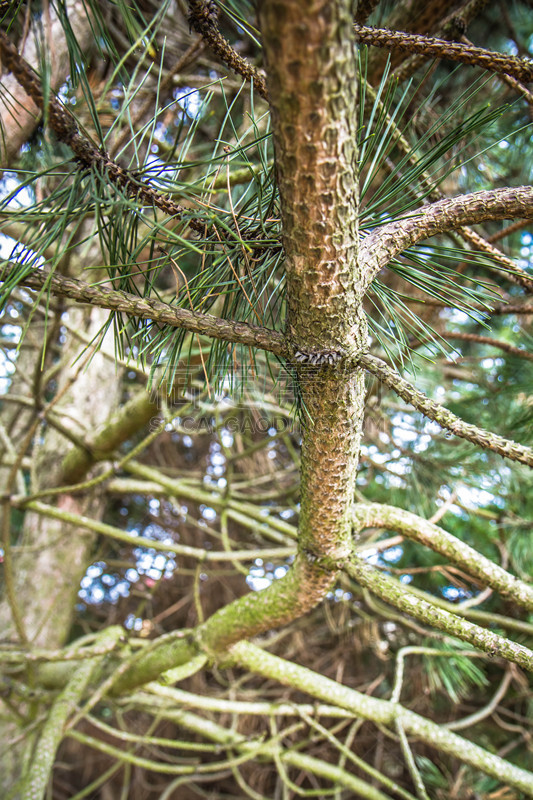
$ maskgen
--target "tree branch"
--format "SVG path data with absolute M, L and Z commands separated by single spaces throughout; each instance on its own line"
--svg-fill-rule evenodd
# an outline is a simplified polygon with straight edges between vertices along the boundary
M 495 265 L 490 267 L 490 271 L 495 271 L 506 276 L 507 280 L 520 286 L 530 294 L 533 294 L 533 277 L 506 255 L 488 239 L 478 233 L 468 226 L 465 226 L 458 229 L 459 236 L 477 250 L 487 254 L 490 258 L 496 262 Z M 524 226 L 524 220 L 522 220 L 517 225 Z
M 533 187 L 524 186 L 515 188 L 506 188 L 476 192 L 438 201 L 423 207 L 409 216 L 385 225 L 375 230 L 361 243 L 361 259 L 368 265 L 365 288 L 390 261 L 394 257 L 418 242 L 434 235 L 489 220 L 511 219 L 516 217 L 533 218 Z
M 480 14 L 488 0 L 468 0 L 459 7 L 452 6 L 451 13 L 443 20 L 436 30 L 432 26 L 432 32 L 435 38 L 445 39 L 447 41 L 459 39 L 459 34 L 463 33 L 474 18 Z M 400 83 L 410 78 L 426 61 L 428 57 L 423 54 L 413 54 L 406 59 L 400 66 L 394 69 L 393 75 L 397 78 Z
M 409 591 L 407 587 L 369 564 L 363 558 L 353 555 L 351 561 L 345 563 L 343 569 L 351 578 L 387 603 L 424 623 L 469 643 L 492 656 L 499 656 L 518 665 L 533 673 L 533 651 L 528 648 L 501 635 L 463 619 L 418 597 Z
M 273 330 L 243 322 L 227 320 L 208 314 L 185 309 L 150 298 L 141 298 L 129 293 L 103 286 L 92 286 L 76 279 L 55 275 L 44 269 L 38 269 L 22 278 L 19 285 L 34 289 L 44 289 L 55 295 L 138 318 L 208 336 L 215 339 L 251 346 L 270 352 L 282 358 L 288 357 L 288 349 L 283 335 Z M 5 281 L 17 266 L 7 265 L 0 270 L 0 282 Z
M 497 348 L 514 356 L 528 360 L 533 360 L 533 352 L 490 337 L 472 333 L 458 332 L 445 332 L 445 338 L 449 340 L 457 340 L 482 344 Z
M 502 253 L 493 243 L 497 238 L 485 238 L 468 226 L 463 226 L 456 231 L 463 239 L 476 249 L 488 254 L 498 265 L 491 268 L 504 273 L 509 281 L 521 286 L 529 293 L 533 293 L 533 277 L 527 274 L 524 269 Z M 391 139 L 398 148 L 411 166 L 416 167 L 417 163 L 417 156 L 412 150 L 411 145 L 390 115 L 382 101 L 378 99 L 376 91 L 367 82 L 365 94 L 372 104 L 377 104 L 386 121 L 387 126 L 390 130 Z M 433 185 L 433 177 L 425 172 L 420 176 L 421 186 L 425 191 L 429 201 L 435 202 L 446 199 L 439 189 Z M 508 227 L 510 231 L 518 229 L 529 223 L 529 220 L 522 220 Z
M 39 798 L 45 796 L 56 753 L 64 734 L 65 727 L 72 714 L 76 711 L 93 676 L 102 661 L 102 657 L 95 657 L 82 662 L 73 672 L 67 685 L 55 700 L 48 714 L 37 744 L 34 758 L 27 766 L 27 770 L 22 780 L 20 797 L 27 798 Z M 98 644 L 102 647 L 105 655 L 109 647 L 115 646 L 123 635 L 122 627 L 117 625 L 105 629 L 98 637 Z
M 462 43 L 433 38 L 405 32 L 386 29 L 373 28 L 354 24 L 355 33 L 361 42 L 367 44 L 391 50 L 398 50 L 420 54 L 430 57 L 443 58 L 469 64 L 504 75 L 508 75 L 520 80 L 528 82 L 533 80 L 533 62 L 528 59 L 507 55 Z
M 453 563 L 461 567 L 484 584 L 504 594 L 526 609 L 533 610 L 533 586 L 524 583 L 459 539 L 436 525 L 414 514 L 392 506 L 375 503 L 360 503 L 354 507 L 354 524 L 357 532 L 369 527 L 376 527 L 395 531 L 412 540 L 420 543 L 445 556 Z
M 148 184 L 121 167 L 91 140 L 81 134 L 75 119 L 56 97 L 49 96 L 48 103 L 49 124 L 59 140 L 68 145 L 74 153 L 79 163 L 85 167 L 94 168 L 105 174 L 109 181 L 117 187 L 126 191 L 128 195 L 149 206 L 155 206 L 169 216 L 180 218 L 187 210 L 172 199 L 155 190 Z M 4 32 L 0 29 L 0 52 L 3 62 L 38 108 L 44 111 L 45 100 L 40 77 L 20 54 Z M 205 221 L 190 219 L 189 226 L 200 233 L 205 233 Z
M 440 725 L 396 703 L 366 695 L 304 667 L 276 656 L 249 642 L 240 642 L 230 650 L 232 661 L 242 668 L 305 693 L 313 697 L 349 710 L 356 716 L 377 724 L 392 726 L 399 720 L 405 732 L 418 740 L 422 741 L 499 780 L 520 789 L 529 797 L 533 797 L 533 773 L 525 771 L 470 741 L 447 730 Z
M 218 8 L 212 0 L 188 0 L 189 10 L 189 21 L 192 28 L 200 34 L 213 53 L 232 70 L 246 80 L 253 82 L 255 88 L 263 99 L 268 100 L 268 94 L 264 75 L 239 54 L 222 35 L 218 29 L 217 22 L 217 16 Z
M 358 363 L 375 376 L 404 400 L 430 419 L 436 422 L 442 427 L 460 438 L 465 439 L 482 448 L 490 450 L 511 460 L 533 467 L 533 449 L 527 447 L 466 422 L 462 420 L 446 408 L 429 398 L 406 381 L 393 369 L 380 359 L 369 354 L 365 354 L 358 357 Z
M 0 103 L 3 130 L 0 139 L 0 168 L 8 168 L 17 156 L 21 147 L 30 137 L 39 120 L 42 111 L 25 92 L 21 93 L 14 76 L 3 76 Z M 48 12 L 44 32 L 46 44 L 53 43 L 53 52 L 49 82 L 52 90 L 57 91 L 65 81 L 70 69 L 70 61 L 68 47 L 64 37 L 62 24 L 51 3 Z M 90 19 L 87 13 L 87 5 L 79 0 L 68 0 L 64 6 L 81 51 L 86 53 L 93 39 Z M 38 64 L 43 44 L 38 34 L 40 23 L 35 19 L 24 48 L 26 60 L 33 64 Z M 16 4 L 8 3 L 13 12 Z

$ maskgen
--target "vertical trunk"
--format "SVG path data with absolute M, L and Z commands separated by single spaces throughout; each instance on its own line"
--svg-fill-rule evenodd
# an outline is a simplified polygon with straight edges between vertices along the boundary
M 23 535 L 13 559 L 16 600 L 22 612 L 27 639 L 35 645 L 52 649 L 61 646 L 68 635 L 80 579 L 84 572 L 93 545 L 94 535 L 80 530 L 70 530 L 63 523 L 27 512 L 24 519 Z M 108 417 L 118 403 L 120 395 L 115 366 L 112 360 L 97 352 L 86 369 L 82 368 L 83 358 L 75 365 L 76 357 L 83 347 L 74 340 L 66 350 L 66 365 L 59 380 L 59 388 L 75 377 L 74 382 L 55 409 L 76 433 L 83 436 Z M 33 471 L 31 492 L 61 484 L 63 458 L 73 445 L 52 427 L 46 426 L 42 443 L 35 448 L 32 456 L 35 466 Z M 101 513 L 98 497 L 64 494 L 57 499 L 58 505 L 72 512 L 98 517 Z M 105 320 L 106 313 L 94 308 L 89 314 L 78 309 L 69 311 L 71 322 L 82 327 L 84 318 L 89 321 L 88 332 L 94 336 Z M 0 629 L 7 638 L 14 636 L 9 605 L 5 597 L 0 606 Z M 80 426 L 74 430 L 73 421 Z M 38 431 L 34 440 L 40 439 Z
M 288 307 L 287 332 L 297 351 L 304 353 L 352 352 L 366 348 L 366 323 L 362 308 L 361 274 L 358 263 L 357 108 L 357 55 L 352 32 L 351 3 L 344 0 L 284 0 L 264 0 L 261 11 L 263 39 L 266 55 L 286 258 Z M 353 500 L 364 404 L 364 385 L 361 371 L 345 371 L 342 359 L 336 365 L 302 366 L 297 372 L 302 394 L 302 415 L 305 420 L 302 459 L 301 548 L 317 555 L 342 557 L 351 551 L 349 513 Z
M 24 521 L 22 537 L 13 556 L 14 599 L 20 611 L 26 639 L 34 645 L 54 649 L 64 645 L 71 626 L 80 580 L 84 573 L 94 545 L 95 535 L 52 519 L 27 512 Z M 59 378 L 59 388 L 74 379 L 55 411 L 60 413 L 65 424 L 78 423 L 77 434 L 89 432 L 109 416 L 120 400 L 120 384 L 112 358 L 107 358 L 99 351 L 85 369 L 80 362 L 74 363 L 82 347 L 74 338 L 64 349 L 65 366 Z M 35 466 L 30 492 L 61 484 L 63 459 L 73 444 L 48 425 L 42 432 L 43 440 L 31 455 Z M 8 791 L 20 775 L 25 752 L 30 753 L 31 737 L 20 738 L 17 721 L 6 704 L 0 711 L 0 740 L 4 745 L 0 750 L 0 787 Z M 98 494 L 91 493 L 86 496 L 63 494 L 56 500 L 59 506 L 74 513 L 99 519 L 104 508 Z M 75 326 L 84 327 L 94 337 L 108 315 L 99 309 L 83 310 L 77 308 L 69 311 L 70 322 Z M 17 641 L 10 602 L 5 596 L 0 603 L 0 637 L 6 640 Z M 112 342 L 107 342 L 108 352 L 113 355 Z M 33 438 L 38 442 L 41 431 Z
M 343 355 L 365 349 L 367 341 L 366 319 L 362 309 L 363 276 L 358 264 L 358 208 L 356 130 L 357 122 L 357 56 L 353 37 L 350 1 L 338 0 L 263 0 L 260 7 L 261 26 L 268 71 L 276 161 L 281 200 L 288 301 L 287 332 L 296 352 L 342 354 L 337 363 L 298 369 L 305 423 L 302 453 L 301 515 L 299 530 L 299 554 L 288 574 L 263 591 L 249 594 L 215 613 L 197 632 L 201 648 L 214 653 L 241 639 L 287 623 L 310 610 L 325 597 L 336 576 L 330 564 L 319 559 L 342 559 L 351 553 L 351 517 L 362 426 L 365 392 L 362 371 L 348 367 Z M 150 654 L 121 680 L 120 691 L 152 678 L 189 656 L 188 647 L 181 647 L 181 656 L 173 645 Z

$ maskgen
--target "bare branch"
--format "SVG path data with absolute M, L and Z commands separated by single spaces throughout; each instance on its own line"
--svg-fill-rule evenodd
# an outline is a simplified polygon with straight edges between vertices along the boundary
M 490 269 L 499 272 L 503 272 L 509 281 L 521 286 L 529 292 L 533 294 L 533 279 L 519 266 L 506 256 L 492 243 L 493 239 L 485 238 L 468 226 L 463 226 L 456 231 L 463 239 L 476 249 L 488 254 L 497 263 Z M 391 136 L 395 144 L 406 158 L 410 165 L 417 166 L 417 155 L 413 152 L 409 142 L 395 123 L 372 87 L 367 82 L 366 89 L 366 95 L 373 104 L 377 103 L 381 113 L 385 114 L 387 125 L 391 131 Z M 439 189 L 433 185 L 433 178 L 425 172 L 421 176 L 421 185 L 427 194 L 428 200 L 435 202 L 446 199 Z M 517 225 L 521 226 L 528 224 L 528 220 L 521 220 Z
M 376 503 L 359 503 L 354 508 L 354 525 L 358 531 L 371 526 L 396 531 L 406 537 L 420 543 L 445 556 L 453 563 L 461 567 L 484 584 L 506 595 L 525 608 L 533 610 L 533 586 L 521 581 L 462 541 L 433 523 L 414 514 L 395 507 Z
M 520 266 L 507 256 L 488 239 L 480 235 L 470 227 L 465 226 L 458 229 L 459 236 L 474 248 L 487 254 L 496 263 L 489 269 L 504 275 L 509 281 L 524 288 L 529 294 L 533 293 L 533 278 Z M 517 225 L 524 225 L 523 219 Z
M 275 331 L 247 323 L 231 320 L 227 320 L 208 314 L 185 309 L 150 298 L 140 298 L 126 292 L 102 286 L 92 286 L 76 279 L 55 275 L 44 269 L 37 269 L 22 279 L 19 284 L 36 290 L 44 288 L 55 295 L 127 315 L 208 336 L 215 339 L 251 346 L 273 353 L 280 357 L 287 357 L 288 351 L 283 335 Z M 12 265 L 3 266 L 0 276 L 0 281 L 4 281 L 16 267 Z
M 317 700 L 321 700 L 349 710 L 357 717 L 370 720 L 375 723 L 392 726 L 399 719 L 405 732 L 419 741 L 423 741 L 496 778 L 520 789 L 529 797 L 533 796 L 532 773 L 525 771 L 469 740 L 457 735 L 428 719 L 395 703 L 364 694 L 305 667 L 272 654 L 249 642 L 240 642 L 230 650 L 230 656 L 240 667 L 308 694 Z M 406 591 L 402 585 L 401 591 Z
M 397 255 L 418 242 L 434 235 L 489 220 L 511 219 L 516 217 L 533 218 L 533 187 L 523 186 L 515 188 L 506 188 L 476 192 L 438 201 L 423 207 L 409 216 L 378 228 L 363 241 L 360 252 L 362 261 L 367 265 L 365 289 L 384 267 Z
M 533 467 L 533 449 L 527 447 L 466 422 L 462 420 L 446 408 L 429 398 L 405 380 L 393 369 L 380 359 L 369 354 L 365 354 L 358 357 L 358 363 L 374 375 L 383 383 L 390 388 L 406 402 L 448 431 L 481 447 L 492 451 L 511 460 Z
M 514 356 L 533 361 L 533 352 L 511 345 L 510 343 L 498 340 L 491 337 L 471 333 L 459 332 L 445 332 L 446 339 L 466 341 L 482 344 L 497 348 Z
M 354 24 L 355 33 L 361 42 L 386 49 L 406 51 L 410 53 L 419 53 L 430 57 L 443 58 L 473 65 L 504 75 L 509 75 L 519 80 L 527 82 L 533 80 L 533 62 L 528 59 L 511 56 L 461 43 L 448 41 L 394 30 L 373 28 Z
M 467 29 L 470 22 L 482 11 L 488 0 L 468 0 L 459 7 L 452 6 L 451 12 L 442 22 L 436 30 L 432 28 L 432 32 L 435 37 L 445 39 L 446 41 L 455 40 L 459 38 L 458 34 L 462 33 Z M 400 83 L 408 79 L 426 62 L 427 58 L 424 54 L 415 54 L 408 57 L 399 67 L 394 69 L 394 75 Z

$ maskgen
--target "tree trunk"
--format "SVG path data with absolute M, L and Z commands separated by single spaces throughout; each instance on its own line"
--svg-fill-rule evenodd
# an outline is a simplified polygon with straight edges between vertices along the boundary
M 22 639 L 35 646 L 54 649 L 63 645 L 67 639 L 71 625 L 81 578 L 86 570 L 95 543 L 95 534 L 67 525 L 63 522 L 28 512 L 25 516 L 22 536 L 12 557 L 13 573 L 13 589 L 9 600 L 5 595 L 0 604 L 0 638 L 13 641 Z M 90 432 L 107 418 L 118 405 L 121 394 L 110 336 L 84 369 L 84 355 L 75 363 L 83 347 L 73 336 L 65 352 L 65 367 L 59 377 L 58 392 L 73 379 L 72 384 L 54 410 L 61 413 L 64 420 L 78 422 L 76 433 Z M 37 442 L 40 433 L 44 437 L 32 459 L 36 458 L 32 493 L 61 483 L 63 460 L 73 444 L 48 424 L 42 431 L 38 429 L 34 437 Z M 23 757 L 20 744 L 10 744 L 18 735 L 17 722 L 8 715 L 0 719 L 0 740 L 4 743 L 0 757 L 0 785 L 7 791 L 20 776 Z M 98 519 L 102 515 L 103 505 L 98 495 L 93 492 L 85 496 L 61 494 L 56 503 L 64 510 Z M 84 327 L 91 337 L 96 335 L 108 315 L 99 309 L 70 309 L 68 318 L 73 326 Z M 13 602 L 19 610 L 23 629 L 18 631 L 14 623 Z
M 351 3 L 320 0 L 314 2 L 265 0 L 261 12 L 273 122 L 277 174 L 281 197 L 288 301 L 288 334 L 300 359 L 307 355 L 311 363 L 298 369 L 304 427 L 302 456 L 301 547 L 312 554 L 343 558 L 351 551 L 350 512 L 353 501 L 364 406 L 364 380 L 361 370 L 345 371 L 341 363 L 330 365 L 339 353 L 352 353 L 365 349 L 367 340 L 366 319 L 362 310 L 362 278 L 358 264 L 357 101 L 357 60 L 352 29 Z M 323 353 L 325 364 L 312 365 Z

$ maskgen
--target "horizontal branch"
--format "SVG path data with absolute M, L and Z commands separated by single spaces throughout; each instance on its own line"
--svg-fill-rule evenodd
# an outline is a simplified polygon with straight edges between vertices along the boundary
M 510 343 L 495 339 L 491 337 L 470 333 L 458 332 L 446 332 L 445 338 L 449 340 L 457 340 L 487 345 L 501 350 L 513 356 L 533 361 L 533 352 L 510 344 Z
M 223 772 L 229 765 L 234 769 L 244 763 L 273 761 L 279 769 L 280 764 L 293 767 L 302 774 L 313 775 L 331 782 L 336 791 L 342 787 L 350 791 L 352 796 L 369 800 L 390 800 L 390 796 L 343 768 L 323 760 L 283 746 L 275 734 L 269 740 L 259 735 L 253 736 L 241 734 L 235 730 L 234 726 L 226 727 L 174 704 L 167 702 L 163 708 L 157 708 L 158 719 L 162 718 L 170 721 L 200 737 L 217 743 L 217 751 L 222 755 L 229 747 L 233 755 L 218 762 L 212 762 L 203 770 L 196 764 L 172 764 L 140 756 L 124 746 L 124 742 L 161 745 L 176 746 L 175 741 L 127 733 L 106 725 L 99 719 L 87 717 L 91 724 L 105 733 L 104 739 L 91 736 L 72 728 L 67 732 L 67 736 L 123 764 L 131 764 L 152 772 L 173 775 L 190 775 L 197 781 L 199 772 Z M 119 738 L 120 747 L 114 746 L 108 741 L 109 737 Z M 146 711 L 154 717 L 154 707 L 148 707 Z M 412 797 L 406 793 L 400 796 Z M 383 782 L 387 784 L 387 779 L 383 777 Z M 376 770 L 377 776 L 382 777 Z
M 512 298 L 519 301 L 511 303 L 508 300 L 493 307 L 489 310 L 485 305 L 473 303 L 469 305 L 470 310 L 477 311 L 486 316 L 521 315 L 528 315 L 533 313 L 533 303 L 529 300 L 520 300 L 520 298 Z M 451 300 L 437 299 L 429 296 L 424 298 L 410 297 L 409 299 L 411 303 L 418 303 L 422 305 L 440 308 L 454 308 L 455 306 Z
M 354 555 L 351 561 L 346 563 L 343 568 L 347 575 L 390 605 L 427 625 L 433 627 L 470 644 L 493 657 L 498 656 L 516 664 L 533 673 L 533 651 L 523 645 L 438 607 L 410 592 L 405 585 L 372 566 L 363 559 Z
M 28 502 L 23 498 L 14 497 L 12 503 L 13 507 L 32 512 L 53 519 L 57 519 L 77 529 L 88 530 L 115 540 L 132 547 L 144 547 L 166 553 L 170 553 L 195 559 L 200 562 L 252 561 L 259 556 L 263 558 L 287 558 L 295 555 L 296 550 L 294 546 L 267 548 L 256 548 L 249 550 L 234 550 L 214 551 L 173 542 L 153 540 L 139 535 L 129 533 L 112 525 L 87 517 L 69 512 L 52 505 L 33 500 Z
M 533 467 L 533 449 L 519 444 L 513 441 L 464 421 L 454 414 L 450 410 L 429 398 L 400 376 L 398 372 L 390 367 L 380 359 L 369 354 L 365 354 L 358 357 L 358 363 L 391 389 L 407 403 L 411 405 L 427 417 L 458 437 L 469 441 L 481 447 L 492 451 L 511 460 Z
M 366 267 L 365 272 L 366 288 L 384 267 L 396 256 L 412 245 L 434 235 L 489 220 L 511 219 L 516 217 L 533 218 L 533 187 L 523 186 L 515 188 L 506 188 L 477 192 L 437 201 L 421 208 L 405 218 L 392 222 L 374 230 L 362 243 L 360 249 L 360 260 Z
M 45 289 L 54 295 L 127 315 L 131 317 L 150 320 L 156 323 L 208 336 L 216 339 L 258 348 L 272 353 L 280 357 L 286 357 L 288 350 L 283 335 L 270 329 L 243 322 L 228 320 L 205 313 L 187 310 L 152 298 L 141 298 L 127 292 L 103 286 L 92 286 L 76 279 L 55 275 L 44 269 L 36 269 L 21 280 L 19 285 L 34 289 Z M 0 282 L 5 281 L 17 267 L 13 265 L 6 265 L 0 269 Z
M 504 594 L 526 609 L 533 610 L 533 586 L 521 581 L 475 549 L 433 523 L 414 514 L 392 506 L 375 503 L 366 504 L 362 503 L 355 506 L 353 515 L 355 528 L 359 531 L 371 526 L 396 531 L 406 537 L 422 544 L 443 555 L 456 565 L 466 570 L 468 574 L 490 587 Z
M 360 717 L 374 723 L 392 727 L 398 720 L 406 734 L 487 774 L 524 792 L 527 797 L 533 797 L 533 774 L 486 750 L 473 742 L 447 730 L 442 726 L 398 704 L 364 694 L 304 667 L 274 655 L 249 642 L 240 642 L 229 650 L 232 662 L 244 669 L 308 694 L 314 698 L 352 711 L 355 717 Z
M 531 60 L 488 50 L 460 42 L 453 42 L 401 31 L 368 27 L 354 24 L 354 30 L 360 42 L 390 50 L 398 50 L 423 55 L 427 57 L 442 58 L 472 65 L 504 75 L 511 76 L 519 80 L 528 82 L 533 80 L 533 64 Z

